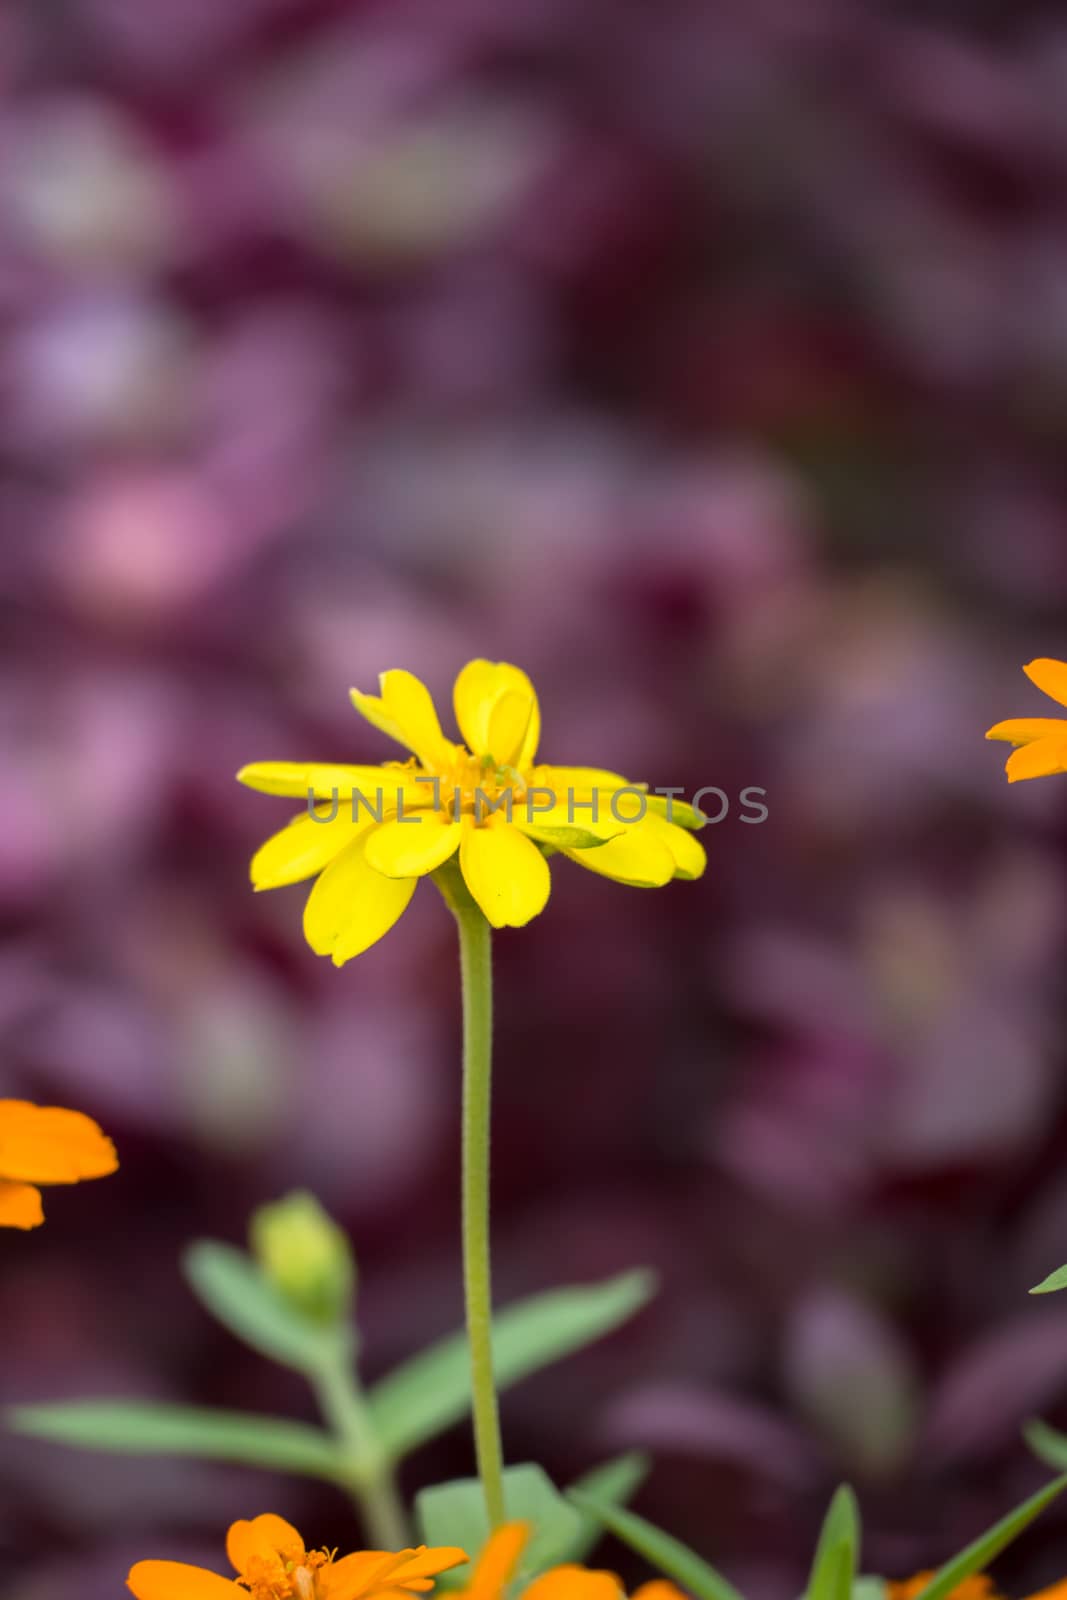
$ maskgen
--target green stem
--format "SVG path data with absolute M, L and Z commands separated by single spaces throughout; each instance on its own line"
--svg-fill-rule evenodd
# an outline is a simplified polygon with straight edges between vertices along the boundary
M 407 1515 L 396 1483 L 393 1465 L 381 1447 L 358 1377 L 346 1356 L 340 1356 L 337 1360 L 324 1365 L 314 1376 L 314 1383 L 321 1410 L 346 1452 L 351 1464 L 345 1476 L 345 1485 L 353 1497 L 364 1521 L 367 1535 L 376 1547 L 388 1550 L 401 1550 L 411 1546 L 411 1536 Z
M 490 1528 L 499 1527 L 505 1519 L 502 1446 L 493 1369 L 489 1232 L 489 1174 L 492 1031 L 492 962 L 490 925 L 469 896 L 447 895 L 459 929 L 463 1006 L 463 1240 L 466 1317 L 471 1366 L 472 1406 L 476 1455 Z

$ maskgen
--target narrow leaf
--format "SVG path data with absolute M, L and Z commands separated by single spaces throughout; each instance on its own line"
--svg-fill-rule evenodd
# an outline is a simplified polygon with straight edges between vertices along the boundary
M 1067 1435 L 1053 1428 L 1042 1421 L 1035 1419 L 1028 1423 L 1023 1430 L 1025 1440 L 1035 1455 L 1047 1465 L 1061 1472 L 1067 1470 Z
M 599 1284 L 553 1290 L 521 1301 L 495 1315 L 493 1322 L 494 1367 L 498 1389 L 503 1389 L 612 1331 L 647 1303 L 656 1289 L 653 1274 L 634 1270 Z M 396 1369 L 370 1391 L 369 1404 L 375 1426 L 385 1449 L 395 1457 L 402 1456 L 461 1420 L 469 1411 L 471 1400 L 468 1346 L 465 1334 L 459 1333 L 435 1344 Z
M 189 1284 L 206 1308 L 233 1334 L 265 1357 L 308 1374 L 337 1358 L 339 1341 L 348 1337 L 305 1317 L 278 1293 L 251 1257 L 239 1249 L 212 1241 L 199 1241 L 188 1248 L 182 1261 Z
M 807 1600 L 850 1600 L 856 1572 L 860 1534 L 859 1512 L 853 1492 L 846 1484 L 835 1492 L 824 1521 L 814 1559 L 807 1590 Z
M 576 1490 L 589 1496 L 595 1501 L 616 1506 L 625 1505 L 639 1489 L 648 1473 L 650 1465 L 648 1457 L 639 1452 L 629 1452 L 597 1467 L 582 1476 L 567 1493 Z M 584 1562 L 602 1535 L 603 1527 L 598 1517 L 583 1512 L 581 1533 L 577 1542 L 568 1553 L 567 1561 Z
M 1048 1275 L 1044 1280 L 1028 1292 L 1033 1295 L 1051 1293 L 1067 1288 L 1067 1264 Z
M 5 1422 L 15 1432 L 76 1447 L 120 1453 L 193 1456 L 330 1479 L 342 1469 L 335 1444 L 325 1433 L 306 1425 L 280 1418 L 147 1402 L 94 1400 L 14 1407 L 5 1412 Z
M 1009 1514 L 937 1572 L 915 1600 L 942 1600 L 967 1578 L 986 1568 L 1006 1546 L 1012 1542 L 1067 1486 L 1067 1474 L 1053 1481 Z
M 604 1526 L 697 1600 L 741 1600 L 740 1594 L 725 1578 L 682 1543 L 631 1511 L 597 1500 L 580 1490 L 571 1490 L 568 1496 L 580 1510 L 598 1519 Z

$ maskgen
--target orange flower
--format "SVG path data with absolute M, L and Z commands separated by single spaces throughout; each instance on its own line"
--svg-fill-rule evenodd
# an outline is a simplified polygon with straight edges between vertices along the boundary
M 483 1549 L 467 1586 L 456 1596 L 456 1600 L 500 1600 L 514 1577 L 520 1557 L 530 1535 L 530 1526 L 522 1521 L 502 1525 L 492 1534 Z M 577 1564 L 565 1564 L 547 1570 L 522 1590 L 522 1600 L 623 1600 L 624 1592 L 619 1578 L 613 1572 L 593 1569 Z M 655 1580 L 638 1587 L 631 1600 L 687 1600 L 682 1592 L 667 1580 Z
M 998 1592 L 992 1580 L 986 1574 L 980 1573 L 963 1580 L 948 1596 L 948 1600 L 999 1600 Z M 935 1575 L 934 1571 L 920 1572 L 910 1579 L 898 1582 L 888 1582 L 886 1586 L 886 1600 L 916 1600 Z M 1067 1600 L 1067 1580 L 1038 1592 L 1028 1600 Z
M 41 1107 L 21 1100 L 0 1100 L 0 1226 L 31 1230 L 44 1221 L 39 1185 L 66 1184 L 108 1175 L 119 1166 L 113 1145 L 94 1121 L 80 1112 L 54 1107 Z
M 1017 748 L 1005 764 L 1009 781 L 1013 782 L 1067 772 L 1067 720 L 1060 718 L 1041 718 L 1031 717 L 1000 722 L 987 732 L 986 739 L 1012 743 Z M 1041 657 L 1023 669 L 1034 684 L 1060 705 L 1067 706 L 1067 663 Z
M 231 1580 L 208 1570 L 178 1562 L 151 1560 L 136 1563 L 128 1576 L 128 1587 L 139 1600 L 240 1600 L 239 1590 L 247 1591 L 252 1600 L 409 1600 L 432 1589 L 435 1575 L 469 1559 L 462 1549 L 419 1547 L 398 1552 L 364 1551 L 336 1559 L 336 1551 L 308 1551 L 297 1529 L 277 1515 L 267 1514 L 232 1524 L 227 1539 L 227 1554 L 238 1576 Z

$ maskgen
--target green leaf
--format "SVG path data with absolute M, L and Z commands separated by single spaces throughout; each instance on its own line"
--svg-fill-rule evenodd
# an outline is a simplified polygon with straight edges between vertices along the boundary
M 332 1479 L 342 1470 L 338 1452 L 332 1440 L 318 1429 L 285 1419 L 218 1410 L 198 1409 L 149 1402 L 92 1400 L 63 1403 L 14 1407 L 5 1412 L 5 1421 L 14 1432 L 82 1448 L 132 1454 L 178 1455 L 230 1461 L 280 1471 Z
M 1026 1424 L 1023 1430 L 1024 1437 L 1032 1452 L 1047 1465 L 1062 1472 L 1067 1468 L 1067 1436 L 1043 1422 L 1035 1419 Z
M 824 1520 L 807 1589 L 807 1600 L 851 1600 L 856 1571 L 860 1534 L 859 1512 L 853 1492 L 846 1484 L 836 1491 Z
M 337 1360 L 339 1351 L 348 1345 L 350 1332 L 327 1327 L 303 1315 L 277 1291 L 254 1260 L 243 1251 L 213 1241 L 199 1241 L 188 1248 L 182 1261 L 189 1284 L 206 1308 L 234 1335 L 266 1357 L 307 1374 L 319 1371 L 324 1365 Z
M 629 1452 L 597 1467 L 582 1476 L 567 1493 L 577 1490 L 598 1502 L 619 1506 L 629 1501 L 646 1478 L 650 1465 L 648 1457 L 639 1452 Z M 602 1536 L 603 1530 L 599 1517 L 583 1513 L 581 1537 L 568 1553 L 566 1560 L 583 1563 Z
M 1067 1288 L 1067 1264 L 1051 1273 L 1040 1283 L 1028 1292 L 1033 1295 L 1051 1293 Z
M 567 1559 L 567 1552 L 580 1542 L 583 1526 L 579 1513 L 561 1496 L 542 1469 L 533 1463 L 506 1468 L 503 1475 L 505 1506 L 508 1520 L 524 1520 L 532 1524 L 533 1534 L 522 1555 L 516 1577 L 522 1584 L 546 1569 Z M 416 1496 L 415 1510 L 422 1540 L 430 1546 L 448 1544 L 461 1546 L 476 1560 L 488 1537 L 489 1529 L 482 1486 L 477 1479 L 462 1479 L 425 1489 Z M 446 1573 L 438 1580 L 439 1586 L 464 1587 L 469 1581 L 470 1568 L 460 1568 L 458 1578 Z
M 852 1600 L 885 1600 L 886 1590 L 886 1580 L 880 1577 L 869 1575 L 862 1575 L 855 1579 L 852 1590 Z
M 605 1527 L 698 1600 L 741 1600 L 740 1594 L 725 1578 L 682 1543 L 632 1512 L 596 1499 L 581 1490 L 571 1490 L 568 1496 L 580 1510 L 597 1519 Z
M 1067 1474 L 1055 1480 L 1014 1510 L 937 1572 L 915 1600 L 943 1600 L 965 1579 L 986 1568 L 1006 1546 L 1012 1542 L 1067 1486 Z
M 535 1371 L 579 1349 L 616 1328 L 648 1302 L 655 1290 L 654 1276 L 646 1271 L 631 1271 L 599 1284 L 553 1290 L 518 1302 L 495 1315 L 493 1322 L 494 1365 L 498 1390 L 502 1390 Z M 393 1371 L 370 1391 L 368 1402 L 375 1427 L 385 1451 L 399 1458 L 462 1419 L 469 1411 L 471 1400 L 467 1336 L 461 1332 L 435 1344 Z

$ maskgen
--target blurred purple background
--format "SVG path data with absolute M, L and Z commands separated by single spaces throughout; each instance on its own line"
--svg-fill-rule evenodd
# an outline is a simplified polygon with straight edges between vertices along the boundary
M 181 1285 L 177 1255 L 195 1234 L 240 1240 L 252 1206 L 307 1184 L 354 1232 L 369 1375 L 458 1324 L 456 959 L 449 915 L 427 890 L 384 943 L 339 974 L 302 945 L 300 888 L 253 897 L 247 858 L 293 808 L 237 788 L 233 771 L 256 757 L 376 760 L 394 752 L 348 708 L 347 690 L 396 665 L 421 673 L 446 707 L 454 671 L 475 654 L 521 663 L 542 692 L 545 759 L 602 764 L 657 783 L 767 788 L 770 822 L 709 829 L 706 880 L 643 896 L 557 863 L 548 914 L 498 941 L 497 1284 L 500 1299 L 649 1263 L 663 1275 L 660 1301 L 623 1333 L 508 1395 L 503 1412 L 510 1459 L 539 1459 L 559 1482 L 635 1444 L 657 1457 L 638 1504 L 766 1600 L 796 1594 L 829 1491 L 848 1476 L 866 1507 L 868 1568 L 902 1575 L 940 1560 L 1044 1479 L 1018 1437 L 1031 1413 L 1067 1424 L 1067 1308 L 1025 1291 L 1067 1256 L 1062 996 L 1067 784 L 1007 788 L 986 725 L 1045 707 L 1018 670 L 1033 655 L 1067 656 L 1067 21 L 1054 4 L 863 4 L 856 0 L 432 0 L 15 0 L 0 12 L 0 576 L 3 598 L 0 1034 L 3 1093 L 83 1106 L 119 1141 L 119 1177 L 49 1197 L 44 1232 L 0 1237 L 0 1399 L 131 1394 L 312 1414 L 303 1389 L 215 1330 Z M 357 1541 L 350 1508 L 330 1491 L 215 1467 L 90 1456 L 4 1438 L 0 1452 L 0 1565 L 17 1600 L 106 1600 L 142 1555 L 217 1559 L 228 1518 L 278 1508 L 330 1545 Z M 1046 1518 L 1004 1567 L 1016 1594 L 1067 1572 L 1064 1516 Z M 406 1488 L 472 1468 L 464 1429 L 409 1462 Z

